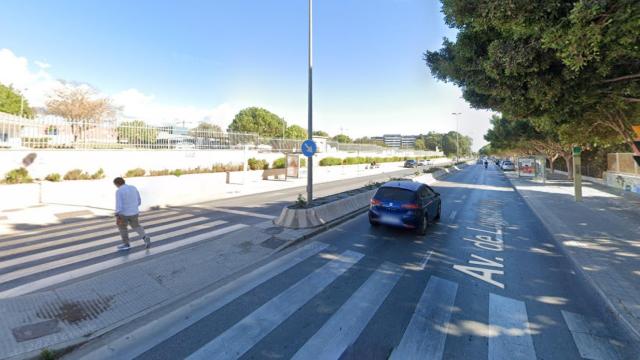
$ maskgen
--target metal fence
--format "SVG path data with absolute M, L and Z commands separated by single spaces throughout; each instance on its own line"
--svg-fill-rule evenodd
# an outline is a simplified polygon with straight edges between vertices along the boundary
M 148 125 L 138 121 L 71 121 L 55 116 L 41 116 L 31 119 L 0 113 L 0 149 L 76 149 L 80 150 L 111 149 L 198 150 L 225 149 L 241 149 L 245 148 L 267 152 L 295 152 L 299 150 L 304 139 L 293 139 L 264 137 L 251 133 L 243 133 L 221 132 L 202 126 L 190 128 L 178 124 L 157 126 Z M 347 152 L 406 153 L 407 149 L 397 150 L 374 144 L 345 144 L 318 138 L 317 144 L 320 152 Z M 419 156 L 434 156 L 442 154 L 440 152 L 413 152 Z
M 607 157 L 607 170 L 612 172 L 625 173 L 635 175 L 640 175 L 640 167 L 636 163 L 633 157 L 633 153 L 610 153 Z

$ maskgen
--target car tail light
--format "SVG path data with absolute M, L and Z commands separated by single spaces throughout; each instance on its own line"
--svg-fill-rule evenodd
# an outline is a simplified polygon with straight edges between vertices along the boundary
M 381 201 L 377 199 L 370 199 L 372 200 L 370 202 L 371 206 L 376 206 L 381 204 Z
M 403 204 L 401 207 L 404 209 L 414 209 L 414 210 L 419 208 L 417 204 L 413 203 L 409 203 L 407 204 Z

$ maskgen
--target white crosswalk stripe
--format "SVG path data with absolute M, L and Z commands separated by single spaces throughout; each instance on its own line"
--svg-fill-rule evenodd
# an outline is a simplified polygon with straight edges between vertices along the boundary
M 70 223 L 58 226 L 48 226 L 44 229 L 39 230 L 18 235 L 8 236 L 6 240 L 0 241 L 0 248 L 12 245 L 21 244 L 49 237 L 56 237 L 79 232 L 80 231 L 89 229 L 94 230 L 100 230 L 108 228 L 113 229 L 114 225 L 114 218 L 102 219 Z M 174 211 L 165 211 L 163 212 L 154 212 L 141 214 L 140 221 L 143 224 L 157 218 L 168 217 L 177 213 Z
M 400 360 L 409 359 L 442 359 L 447 333 L 438 329 L 446 329 L 450 319 L 458 287 L 455 283 L 432 275 L 417 304 L 416 309 L 399 344 L 392 353 L 391 358 Z
M 106 248 L 87 253 L 72 256 L 24 268 L 6 273 L 0 275 L 0 283 L 11 281 L 26 276 L 35 274 L 59 267 L 70 265 L 102 256 L 115 253 L 113 248 Z M 208 223 L 202 224 L 190 227 L 185 229 L 181 229 L 154 236 L 153 241 L 159 241 L 187 234 L 195 231 L 207 229 L 227 223 L 224 221 L 215 221 Z
M 297 360 L 312 359 L 339 359 L 345 349 L 355 341 L 391 291 L 403 273 L 403 269 L 399 266 L 391 263 L 383 263 L 367 280 L 325 324 L 292 358 Z
M 246 227 L 244 224 L 235 224 L 165 244 L 140 252 L 135 252 L 127 255 L 96 263 L 87 266 L 37 280 L 0 292 L 0 298 L 22 295 L 31 292 L 83 276 L 141 259 L 145 257 L 155 255 L 222 235 Z M 1 275 L 0 282 L 3 282 L 44 271 L 49 268 L 59 267 L 94 258 L 102 255 L 114 253 L 114 249 L 104 249 L 59 260 Z M 215 226 L 225 223 L 224 221 L 217 221 L 160 235 L 155 237 L 156 241 L 167 239 L 200 230 L 210 229 Z
M 118 235 L 91 241 L 52 250 L 40 252 L 25 256 L 17 257 L 0 262 L 0 269 L 6 268 L 24 263 L 71 252 L 86 249 L 97 246 L 112 243 L 121 240 L 120 236 Z M 161 226 L 153 227 L 156 223 L 163 223 L 167 220 L 157 220 L 154 222 L 149 222 L 145 224 L 145 231 L 150 234 L 155 232 L 167 230 L 178 227 L 192 224 L 196 222 L 206 221 L 208 218 L 201 217 L 191 218 L 186 220 L 174 222 L 172 221 L 183 219 L 190 216 L 186 215 L 175 218 L 169 223 Z M 77 240 L 73 238 L 63 239 L 67 241 L 72 241 Z M 94 233 L 89 236 L 100 236 L 100 233 Z M 108 231 L 108 235 L 114 231 Z M 26 249 L 30 249 L 29 247 L 25 247 Z
M 489 331 L 488 358 L 491 360 L 505 360 L 536 359 L 536 355 L 531 335 L 525 303 L 517 300 L 491 293 L 489 299 Z
M 328 245 L 324 243 L 315 242 L 295 250 L 211 292 L 161 318 L 151 322 L 120 338 L 105 345 L 86 355 L 86 359 L 103 360 L 131 358 L 137 357 L 158 344 L 228 304 L 260 285 L 300 263 L 326 249 Z
M 241 356 L 296 311 L 361 259 L 365 255 L 352 251 L 346 251 L 329 262 L 266 303 L 219 336 L 214 339 L 189 356 L 188 359 L 235 359 Z

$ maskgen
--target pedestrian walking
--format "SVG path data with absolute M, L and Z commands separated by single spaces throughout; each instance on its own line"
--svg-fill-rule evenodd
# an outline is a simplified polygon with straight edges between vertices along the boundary
M 139 207 L 141 203 L 140 195 L 136 187 L 125 184 L 125 179 L 118 177 L 113 180 L 115 186 L 118 188 L 116 192 L 116 222 L 122 238 L 123 244 L 116 247 L 118 251 L 126 251 L 130 249 L 130 244 L 129 240 L 128 227 L 129 226 L 138 233 L 145 243 L 145 248 L 149 248 L 151 244 L 150 237 L 146 234 L 144 229 L 139 223 Z

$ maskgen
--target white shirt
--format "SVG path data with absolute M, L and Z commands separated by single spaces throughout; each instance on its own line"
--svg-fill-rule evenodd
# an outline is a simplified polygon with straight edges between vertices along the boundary
M 138 208 L 141 203 L 141 199 L 138 191 L 135 187 L 130 185 L 124 184 L 117 189 L 116 194 L 116 215 L 130 216 L 137 215 L 139 212 Z

